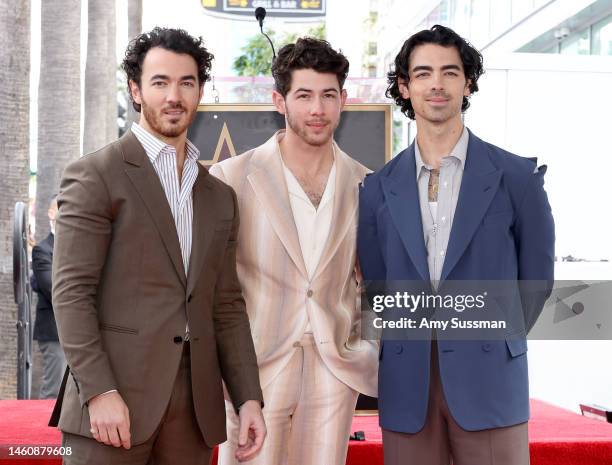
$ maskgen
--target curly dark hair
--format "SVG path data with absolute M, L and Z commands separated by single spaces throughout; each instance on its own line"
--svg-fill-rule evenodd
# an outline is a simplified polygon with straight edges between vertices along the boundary
M 140 87 L 141 83 L 142 67 L 145 56 L 151 48 L 158 47 L 180 54 L 187 54 L 194 58 L 198 67 L 198 80 L 200 87 L 209 80 L 212 61 L 214 57 L 204 46 L 202 37 L 194 38 L 182 29 L 177 29 L 156 27 L 149 32 L 143 33 L 134 38 L 128 45 L 122 65 L 127 77 L 128 89 L 133 106 L 136 111 L 140 113 L 141 105 L 134 102 L 129 85 L 129 80 L 133 81 Z
M 297 40 L 295 44 L 288 44 L 281 48 L 272 66 L 272 74 L 274 78 L 276 90 L 285 98 L 291 86 L 291 81 L 292 71 L 302 69 L 312 69 L 317 72 L 324 73 L 331 73 L 336 74 L 340 89 L 342 89 L 348 73 L 349 67 L 349 63 L 346 57 L 340 52 L 335 51 L 327 41 L 309 37 L 304 37 Z
M 405 41 L 399 53 L 395 58 L 393 67 L 387 75 L 388 87 L 386 91 L 386 96 L 393 99 L 405 115 L 414 120 L 415 114 L 411 101 L 402 97 L 399 86 L 400 81 L 409 82 L 409 61 L 412 51 L 418 46 L 425 44 L 436 44 L 445 47 L 454 47 L 458 50 L 463 66 L 465 77 L 470 82 L 469 89 L 471 94 L 478 91 L 478 79 L 484 72 L 482 55 L 477 49 L 451 29 L 441 25 L 435 25 L 429 29 L 423 30 L 413 35 Z M 465 112 L 470 104 L 468 98 L 464 96 L 461 111 Z

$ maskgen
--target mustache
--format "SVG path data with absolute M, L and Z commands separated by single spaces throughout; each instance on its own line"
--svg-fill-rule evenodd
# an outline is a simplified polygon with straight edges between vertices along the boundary
M 443 91 L 438 91 L 428 94 L 427 98 L 429 99 L 434 98 L 439 98 L 450 99 L 450 98 L 449 94 Z
M 162 111 L 175 110 L 181 110 L 186 111 L 186 109 L 181 103 L 177 103 L 175 104 L 171 104 L 163 108 Z

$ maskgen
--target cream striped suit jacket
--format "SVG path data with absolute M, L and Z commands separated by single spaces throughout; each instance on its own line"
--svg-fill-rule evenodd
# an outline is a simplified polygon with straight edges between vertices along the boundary
M 283 170 L 278 141 L 285 131 L 279 131 L 262 145 L 243 154 L 223 161 L 211 167 L 209 172 L 234 188 L 238 197 L 241 222 L 237 255 L 237 268 L 245 299 L 258 361 L 262 388 L 268 385 L 288 362 L 294 351 L 294 344 L 300 341 L 309 319 L 321 358 L 337 378 L 357 391 L 372 396 L 377 396 L 378 343 L 361 339 L 361 320 L 357 287 L 356 235 L 358 206 L 358 186 L 369 170 L 347 155 L 335 143 L 336 182 L 331 229 L 316 271 L 309 280 L 302 255 Z

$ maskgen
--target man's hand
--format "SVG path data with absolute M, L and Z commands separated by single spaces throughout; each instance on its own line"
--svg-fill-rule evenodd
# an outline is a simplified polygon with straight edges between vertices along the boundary
M 260 401 L 250 400 L 241 405 L 239 412 L 239 427 L 238 448 L 236 452 L 236 458 L 241 462 L 250 460 L 258 453 L 262 446 L 266 435 L 266 428 L 261 408 Z
M 120 395 L 116 390 L 112 392 L 101 394 L 92 398 L 88 403 L 92 436 L 99 442 L 116 447 L 123 447 L 130 450 L 131 442 L 129 412 L 127 406 Z

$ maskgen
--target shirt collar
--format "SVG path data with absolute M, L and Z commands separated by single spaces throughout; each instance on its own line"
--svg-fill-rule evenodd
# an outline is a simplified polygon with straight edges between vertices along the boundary
M 461 136 L 447 157 L 453 157 L 459 161 L 462 169 L 464 169 L 467 156 L 467 152 L 469 139 L 469 133 L 466 126 L 464 126 Z M 419 178 L 422 168 L 431 169 L 430 166 L 425 164 L 422 158 L 417 141 L 415 139 L 415 150 L 416 172 L 417 179 Z
M 143 147 L 151 163 L 155 163 L 159 155 L 165 148 L 175 152 L 175 148 L 156 137 L 137 123 L 135 121 L 130 128 Z M 188 160 L 198 161 L 200 152 L 197 148 L 190 140 L 186 139 L 186 156 Z
M 311 206 L 311 202 L 296 178 L 286 165 L 283 160 L 278 141 L 285 135 L 283 130 L 283 134 L 278 136 L 277 140 L 278 154 L 282 165 L 285 178 L 289 194 L 297 197 L 305 201 Z M 336 164 L 335 162 L 336 158 L 336 152 L 334 144 L 332 144 L 333 163 L 329 173 L 326 185 L 319 207 L 323 206 L 335 192 Z

